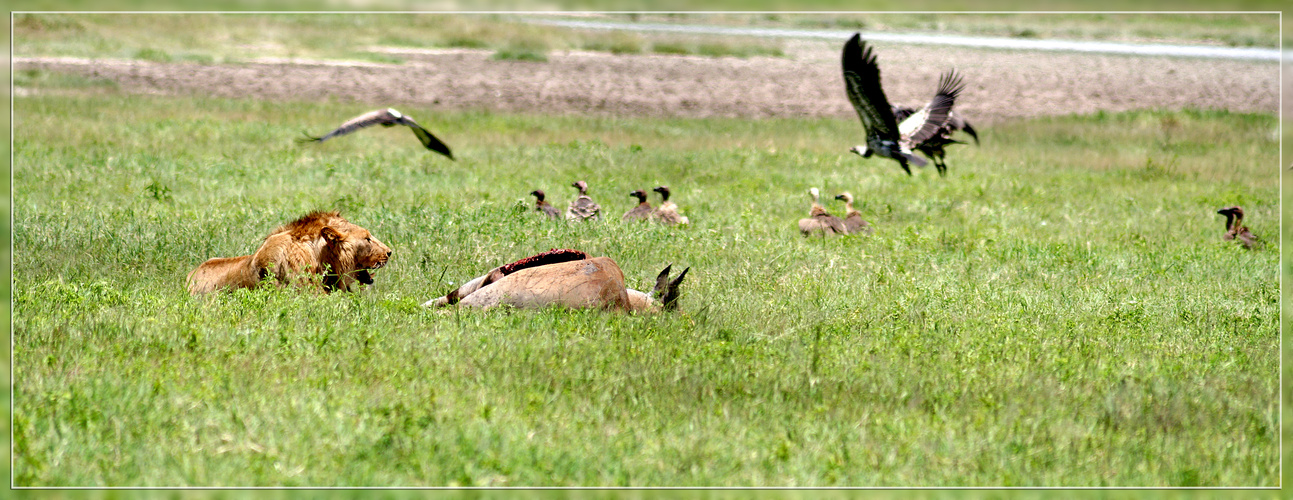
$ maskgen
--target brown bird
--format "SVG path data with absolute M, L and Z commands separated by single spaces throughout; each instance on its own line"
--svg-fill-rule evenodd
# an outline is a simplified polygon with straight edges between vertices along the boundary
M 823 236 L 844 235 L 849 233 L 843 220 L 828 213 L 818 202 L 820 192 L 814 187 L 809 190 L 812 201 L 809 218 L 800 219 L 798 223 L 801 233 L 806 236 L 816 232 L 821 232 Z
M 306 139 L 302 139 L 301 142 L 322 142 L 334 137 L 345 135 L 370 126 L 377 125 L 388 127 L 399 125 L 408 126 L 427 149 L 437 152 L 453 160 L 453 156 L 448 146 L 442 142 L 410 117 L 404 115 L 392 108 L 372 111 L 350 119 L 334 130 L 320 137 L 316 137 L 306 134 Z
M 908 163 L 925 166 L 928 162 L 911 152 L 920 144 L 933 137 L 948 119 L 955 100 L 964 87 L 960 77 L 953 72 L 945 73 L 940 80 L 936 95 L 926 106 L 899 123 L 881 85 L 879 68 L 872 50 L 861 39 L 860 34 L 856 34 L 845 43 L 842 55 L 842 68 L 846 94 L 858 114 L 866 132 L 866 144 L 854 146 L 849 150 L 867 159 L 874 154 L 896 160 L 908 175 L 912 175 Z
M 581 180 L 574 182 L 571 186 L 579 190 L 579 196 L 569 204 L 566 214 L 566 220 L 600 220 L 600 206 L 591 199 L 587 194 L 588 186 L 586 182 Z
M 560 215 L 558 210 L 551 204 L 545 201 L 545 193 L 541 190 L 536 190 L 529 193 L 536 197 L 535 207 L 535 211 L 541 212 L 546 215 L 549 219 L 558 219 Z
M 845 192 L 836 196 L 835 199 L 845 201 L 846 216 L 843 221 L 848 234 L 864 234 L 869 235 L 873 233 L 873 228 L 870 223 L 862 219 L 860 212 L 853 208 L 853 203 L 854 199 L 850 192 Z
M 948 119 L 930 138 L 914 146 L 914 148 L 933 161 L 940 176 L 945 176 L 946 171 L 945 156 L 945 147 L 952 144 L 966 144 L 963 142 L 952 138 L 952 134 L 957 131 L 964 131 L 972 137 L 976 146 L 979 145 L 979 139 L 976 132 L 968 121 L 953 111 L 948 110 Z M 918 111 L 915 107 L 896 106 L 893 108 L 896 119 L 903 122 Z
M 1260 238 L 1253 234 L 1247 227 L 1242 224 L 1244 213 L 1242 208 L 1238 206 L 1233 206 L 1216 211 L 1219 214 L 1225 215 L 1227 219 L 1226 224 L 1227 231 L 1223 236 L 1223 240 L 1228 241 L 1235 241 L 1248 249 L 1256 248 L 1261 242 Z
M 658 193 L 662 196 L 662 202 L 659 208 L 654 212 L 653 217 L 660 222 L 669 225 L 689 224 L 689 219 L 678 212 L 678 206 L 673 202 L 669 200 L 670 190 L 668 186 L 658 186 L 652 190 Z
M 655 209 L 647 202 L 647 193 L 643 190 L 639 189 L 629 193 L 629 196 L 638 198 L 639 204 L 624 214 L 621 219 L 626 221 L 633 220 L 647 220 Z

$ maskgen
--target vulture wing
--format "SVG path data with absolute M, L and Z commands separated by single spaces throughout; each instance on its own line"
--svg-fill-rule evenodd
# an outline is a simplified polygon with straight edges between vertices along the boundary
M 387 109 L 382 109 L 369 112 L 350 119 L 334 130 L 320 137 L 307 136 L 302 142 L 322 142 L 334 137 L 348 134 L 367 127 L 379 124 L 386 124 L 391 123 L 394 118 Z
M 567 219 L 591 219 L 595 220 L 600 218 L 600 206 L 589 197 L 585 195 L 580 195 L 576 200 L 572 201 L 568 207 L 567 214 Z
M 909 139 L 910 144 L 916 145 L 938 134 L 940 129 L 947 123 L 955 100 L 964 87 L 963 79 L 952 70 L 943 74 L 940 79 L 938 91 L 932 100 L 923 108 L 905 119 L 898 127 L 901 134 Z
M 849 234 L 843 220 L 825 211 L 825 209 L 819 206 L 814 206 L 810 212 L 811 219 L 816 221 L 829 232 L 837 234 Z
M 848 40 L 844 47 L 842 57 L 842 68 L 848 97 L 859 116 L 867 132 L 868 138 L 875 137 L 896 142 L 899 138 L 897 121 L 881 86 L 879 70 L 873 50 L 862 41 L 859 33 Z
M 455 160 L 448 146 L 441 141 L 411 118 L 407 116 L 401 116 L 398 123 L 409 126 L 420 141 L 427 149 L 437 152 L 447 157 L 451 160 Z
M 961 130 L 973 137 L 976 145 L 979 145 L 979 139 L 976 132 L 970 124 L 970 123 L 960 116 L 952 113 L 949 124 L 952 130 Z
M 906 106 L 894 106 L 892 109 L 894 113 L 896 120 L 900 123 L 916 112 L 917 110 L 914 108 Z

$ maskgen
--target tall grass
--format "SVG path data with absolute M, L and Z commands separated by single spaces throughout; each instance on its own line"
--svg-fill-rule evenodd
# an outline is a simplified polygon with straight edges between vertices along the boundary
M 892 162 L 859 159 L 843 150 L 862 132 L 855 122 L 831 120 L 680 120 L 514 115 L 405 109 L 454 147 L 457 163 L 426 152 L 403 130 L 369 130 L 309 148 L 293 143 L 296 134 L 365 109 L 348 104 L 119 96 L 45 97 L 15 99 L 14 222 L 14 480 L 17 485 L 569 485 L 1268 486 L 1278 484 L 1278 209 L 1272 117 L 1209 111 L 1150 111 L 1051 118 L 982 127 L 983 146 L 957 146 L 946 180 L 925 169 L 909 179 Z M 208 257 L 247 254 L 276 225 L 317 208 L 338 208 L 394 248 L 393 261 L 364 293 L 323 296 L 269 288 L 191 299 L 183 289 L 184 274 Z M 553 247 L 578 248 L 619 261 L 631 286 L 644 287 L 666 263 L 691 267 L 678 314 L 622 315 L 594 311 L 426 310 L 417 305 L 494 266 Z M 857 195 L 859 209 L 878 229 L 870 238 L 804 239 L 794 226 L 807 212 L 809 186 Z M 533 189 L 543 188 L 559 206 L 586 179 L 610 220 L 601 224 L 552 224 L 531 212 Z M 619 223 L 617 215 L 633 206 L 629 190 L 669 184 L 691 228 Z M 1250 252 L 1220 241 L 1223 222 L 1215 209 L 1240 203 L 1269 247 Z

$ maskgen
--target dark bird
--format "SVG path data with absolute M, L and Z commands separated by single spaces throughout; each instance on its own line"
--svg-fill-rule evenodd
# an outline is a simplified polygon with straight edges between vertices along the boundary
M 306 134 L 306 138 L 300 141 L 305 142 L 322 142 L 334 137 L 348 134 L 361 129 L 375 125 L 390 127 L 397 125 L 403 125 L 408 126 L 427 149 L 440 153 L 452 160 L 454 159 L 449 147 L 442 142 L 410 117 L 404 115 L 392 108 L 380 110 L 375 110 L 350 119 L 334 130 L 320 137 L 314 137 Z
M 545 200 L 545 193 L 541 190 L 536 190 L 529 193 L 536 197 L 535 210 L 544 214 L 550 219 L 558 219 L 560 215 L 559 210 Z
M 914 113 L 900 124 L 881 86 L 880 73 L 872 48 L 865 44 L 858 33 L 847 41 L 843 50 L 842 65 L 847 95 L 858 114 L 866 131 L 866 144 L 852 147 L 851 151 L 865 158 L 875 154 L 893 159 L 911 176 L 908 162 L 923 167 L 927 161 L 912 154 L 913 149 L 935 135 L 948 119 L 956 97 L 964 87 L 962 80 L 952 72 L 944 74 L 940 81 L 938 92 L 924 108 Z
M 836 196 L 835 199 L 845 201 L 846 215 L 843 222 L 848 234 L 864 234 L 868 235 L 872 234 L 874 230 L 870 223 L 862 219 L 860 212 L 853 208 L 853 203 L 854 199 L 850 192 L 845 192 Z
M 643 190 L 639 189 L 629 193 L 629 197 L 637 197 L 639 204 L 624 214 L 621 219 L 626 221 L 633 220 L 647 220 L 655 209 L 647 202 L 647 193 Z
M 566 214 L 566 220 L 600 220 L 600 206 L 591 199 L 587 194 L 588 186 L 586 182 L 581 180 L 572 183 L 572 186 L 579 190 L 579 196 L 569 204 Z
M 952 134 L 957 131 L 963 131 L 972 137 L 976 146 L 979 145 L 979 139 L 976 132 L 968 121 L 953 111 L 949 111 L 949 117 L 946 123 L 938 129 L 936 134 L 923 142 L 915 145 L 915 149 L 927 157 L 933 160 L 940 176 L 944 176 L 946 171 L 945 156 L 945 146 L 952 144 L 964 144 L 964 142 L 952 138 Z M 902 122 L 917 112 L 915 108 L 903 106 L 895 106 L 893 110 L 897 121 Z
M 653 214 L 655 219 L 667 225 L 689 224 L 689 219 L 679 213 L 677 204 L 669 200 L 670 194 L 670 189 L 666 186 L 658 186 L 652 190 L 658 193 L 662 196 L 662 201 L 660 206 Z
M 1228 241 L 1235 241 L 1248 249 L 1252 249 L 1258 246 L 1261 242 L 1260 238 L 1253 234 L 1242 222 L 1244 215 L 1243 209 L 1238 206 L 1233 206 L 1216 211 L 1218 214 L 1226 215 L 1226 232 L 1223 236 L 1223 240 Z
M 844 222 L 839 218 L 828 213 L 819 203 L 819 190 L 813 186 L 809 191 L 812 201 L 810 211 L 810 217 L 798 221 L 799 229 L 804 236 L 808 236 L 815 232 L 821 232 L 824 236 L 849 234 Z

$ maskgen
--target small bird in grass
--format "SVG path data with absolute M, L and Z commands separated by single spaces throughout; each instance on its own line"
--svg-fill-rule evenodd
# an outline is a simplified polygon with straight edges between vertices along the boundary
M 669 200 L 671 192 L 669 186 L 658 186 L 652 190 L 658 193 L 662 196 L 662 201 L 660 207 L 651 215 L 654 219 L 667 225 L 685 225 L 689 224 L 689 218 L 680 214 L 678 208 L 677 204 Z
M 301 142 L 322 142 L 334 137 L 348 134 L 361 129 L 375 125 L 390 127 L 397 125 L 408 126 L 427 149 L 437 152 L 453 160 L 453 156 L 448 146 L 437 138 L 411 118 L 392 108 L 388 108 L 369 112 L 353 118 L 347 121 L 334 130 L 320 137 L 316 137 L 306 134 L 306 139 L 302 139 Z
M 535 210 L 544 214 L 550 219 L 555 220 L 559 218 L 560 216 L 559 210 L 545 200 L 545 193 L 541 190 L 536 190 L 529 193 L 536 197 Z
M 925 166 L 927 161 L 914 155 L 912 151 L 915 147 L 935 136 L 948 120 L 955 100 L 964 87 L 963 80 L 953 72 L 945 73 L 940 80 L 938 91 L 934 97 L 925 107 L 909 116 L 900 124 L 881 86 L 879 70 L 873 50 L 861 40 L 860 34 L 856 34 L 845 43 L 842 55 L 842 69 L 846 87 L 846 92 L 866 131 L 866 144 L 853 147 L 849 150 L 867 159 L 874 154 L 896 160 L 907 174 L 912 175 L 908 163 Z
M 1234 241 L 1248 249 L 1252 249 L 1260 245 L 1261 239 L 1255 235 L 1242 223 L 1244 215 L 1243 209 L 1238 206 L 1233 206 L 1216 211 L 1218 214 L 1226 215 L 1226 232 L 1223 236 L 1223 240 L 1228 241 Z
M 584 180 L 573 182 L 571 186 L 579 190 L 579 196 L 569 204 L 566 214 L 566 220 L 600 220 L 600 206 L 591 199 L 587 194 L 588 186 Z
M 626 221 L 633 220 L 647 220 L 655 209 L 647 202 L 647 193 L 643 190 L 639 189 L 629 193 L 629 197 L 636 197 L 640 203 L 622 215 L 622 220 Z
M 842 219 L 830 214 L 819 203 L 819 190 L 814 187 L 809 189 L 809 193 L 812 200 L 810 211 L 810 217 L 798 221 L 799 229 L 804 236 L 808 236 L 816 232 L 821 232 L 823 236 L 844 235 L 849 233 Z
M 874 230 L 870 223 L 862 219 L 860 212 L 853 208 L 853 203 L 854 199 L 850 192 L 845 192 L 836 196 L 835 199 L 845 201 L 846 216 L 843 221 L 848 234 L 864 234 L 868 235 L 872 234 Z

